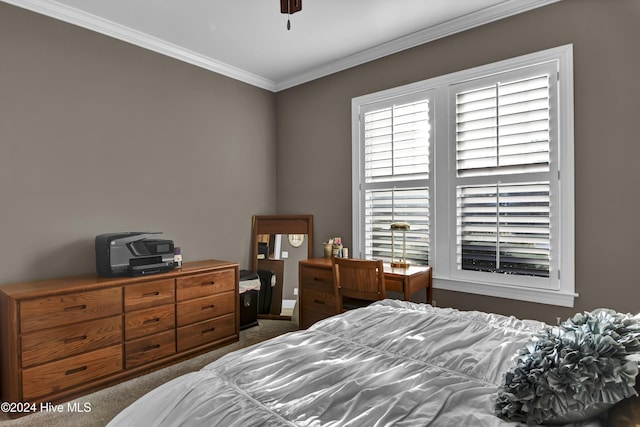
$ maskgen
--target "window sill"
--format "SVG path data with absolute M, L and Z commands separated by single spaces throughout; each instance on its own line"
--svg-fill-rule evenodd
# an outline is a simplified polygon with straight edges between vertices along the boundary
M 488 283 L 470 282 L 433 277 L 433 288 L 488 296 L 518 300 L 537 303 L 561 306 L 566 307 L 574 307 L 574 300 L 579 294 L 568 292 L 540 289 L 518 287 Z

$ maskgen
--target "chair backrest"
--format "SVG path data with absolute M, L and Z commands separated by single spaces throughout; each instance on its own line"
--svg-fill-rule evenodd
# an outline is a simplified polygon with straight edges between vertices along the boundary
M 332 265 L 334 288 L 335 295 L 339 311 L 343 311 L 343 298 L 346 297 L 357 300 L 364 301 L 374 301 L 386 298 L 386 293 L 382 260 L 370 260 L 339 258 L 334 257 L 332 260 Z

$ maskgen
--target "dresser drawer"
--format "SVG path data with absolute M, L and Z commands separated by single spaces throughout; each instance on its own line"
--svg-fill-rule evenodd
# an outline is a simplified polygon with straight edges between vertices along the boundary
M 176 297 L 177 301 L 181 301 L 227 291 L 236 291 L 236 284 L 235 269 L 225 269 L 208 273 L 198 274 L 182 277 L 176 279 L 177 290 Z
M 63 327 L 24 334 L 21 338 L 22 362 L 22 368 L 45 363 L 66 357 L 118 344 L 121 340 L 122 334 L 122 319 L 120 315 L 102 319 L 93 320 Z
M 325 317 L 331 316 L 338 313 L 337 302 L 335 294 L 326 292 L 320 292 L 314 289 L 305 289 L 301 301 L 301 307 L 304 311 L 306 317 L 306 311 L 309 310 L 325 314 Z
M 97 318 L 120 314 L 122 310 L 122 291 L 119 286 L 114 288 L 41 298 L 20 302 L 19 307 L 21 333 L 91 320 Z
M 23 400 L 30 400 L 89 382 L 95 379 L 115 373 L 122 370 L 122 346 L 118 345 L 75 356 L 58 361 L 24 370 L 22 374 L 23 386 Z
M 234 291 L 196 299 L 178 303 L 176 308 L 177 326 L 183 326 L 230 313 L 234 313 L 236 305 L 236 301 L 239 297 Z
M 222 339 L 232 336 L 236 333 L 236 315 L 230 314 L 210 320 L 183 327 L 177 329 L 177 350 L 180 352 L 200 345 L 209 344 Z
M 329 292 L 333 292 L 333 278 L 331 269 L 304 266 L 301 269 L 301 273 L 300 277 L 301 281 L 300 286 L 305 287 L 305 289 L 310 289 L 314 288 L 320 290 L 324 290 Z
M 125 340 L 129 340 L 175 328 L 175 309 L 174 304 L 166 304 L 161 306 L 125 313 Z
M 168 331 L 152 335 L 125 343 L 126 365 L 127 369 L 144 364 L 157 359 L 174 354 L 176 350 L 175 330 Z
M 124 286 L 124 307 L 125 311 L 129 311 L 174 302 L 175 290 L 175 283 L 174 279 L 166 279 L 164 280 L 154 281 Z

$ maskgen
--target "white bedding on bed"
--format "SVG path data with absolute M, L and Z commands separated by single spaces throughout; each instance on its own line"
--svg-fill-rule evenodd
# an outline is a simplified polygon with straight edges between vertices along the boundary
M 543 323 L 478 312 L 464 312 L 395 300 L 386 300 L 317 323 L 309 329 L 290 333 L 226 355 L 200 370 L 175 379 L 148 393 L 113 419 L 109 426 L 367 426 L 512 426 L 517 424 L 504 421 L 494 415 L 493 408 L 497 389 L 518 350 Z M 579 426 L 600 426 L 600 421 L 595 420 Z

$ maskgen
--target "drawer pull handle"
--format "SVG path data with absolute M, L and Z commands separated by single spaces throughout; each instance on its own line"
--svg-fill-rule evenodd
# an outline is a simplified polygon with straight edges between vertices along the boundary
M 322 300 L 316 299 L 314 299 L 314 303 L 321 304 L 326 304 L 326 302 Z
M 66 375 L 71 375 L 80 372 L 85 371 L 87 368 L 87 366 L 84 366 L 80 367 L 66 371 L 65 374 Z
M 145 352 L 146 352 L 154 350 L 160 348 L 160 344 L 154 344 L 156 345 L 151 345 L 147 347 L 142 351 Z
M 64 342 L 66 344 L 74 342 L 81 341 L 87 339 L 87 336 L 85 335 L 81 336 L 75 337 L 65 339 Z
M 154 291 L 156 292 L 145 293 L 141 296 L 146 297 L 151 297 L 160 295 L 160 292 L 158 291 Z
M 210 286 L 215 285 L 216 282 L 214 281 L 210 281 L 206 282 L 204 282 L 203 281 L 202 286 Z
M 157 317 L 152 319 L 147 319 L 143 321 L 143 325 L 151 324 L 152 323 L 156 323 L 160 321 L 160 318 Z
M 66 312 L 77 311 L 86 309 L 87 306 L 85 304 L 75 306 L 67 307 L 64 308 L 65 313 Z
M 202 335 L 206 334 L 207 333 L 214 332 L 216 328 L 214 327 L 207 329 L 202 331 L 201 334 Z
M 201 310 L 210 310 L 215 308 L 215 306 L 216 305 L 213 304 L 209 305 L 201 307 Z
M 314 277 L 313 280 L 319 282 L 328 283 L 330 282 L 326 279 L 321 277 Z

